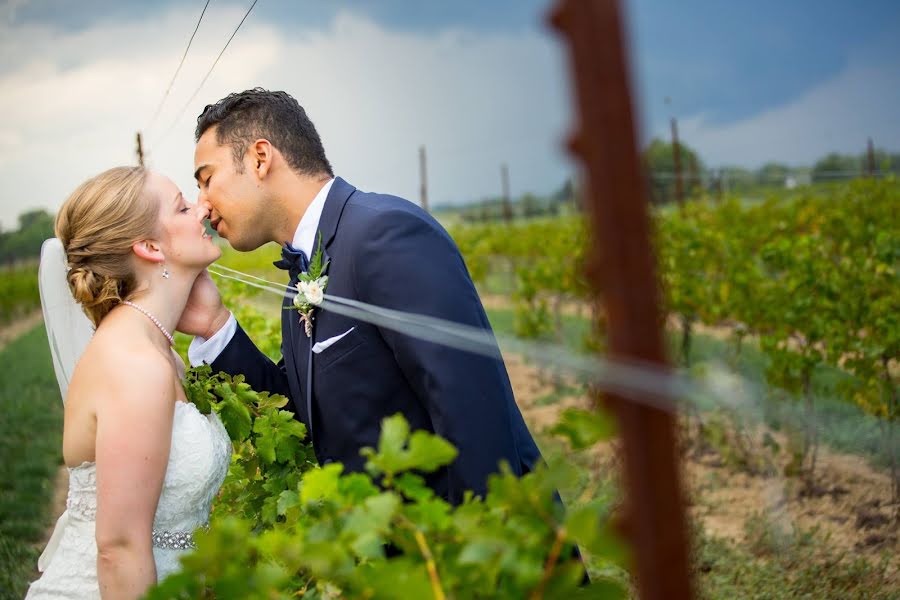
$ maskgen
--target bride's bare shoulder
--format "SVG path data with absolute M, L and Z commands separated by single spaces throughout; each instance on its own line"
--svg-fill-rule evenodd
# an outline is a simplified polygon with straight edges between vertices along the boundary
M 135 397 L 145 391 L 159 391 L 172 387 L 175 375 L 171 361 L 144 338 L 124 328 L 98 328 L 97 332 L 89 344 L 75 369 L 70 392 L 86 387 L 93 388 L 94 393 L 99 392 L 104 395 Z

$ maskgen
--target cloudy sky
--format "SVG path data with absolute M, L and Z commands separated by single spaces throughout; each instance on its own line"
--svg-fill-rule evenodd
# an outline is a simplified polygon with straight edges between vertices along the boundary
M 260 0 L 194 100 L 188 101 L 253 0 L 212 0 L 184 65 L 157 118 L 153 118 L 206 0 L 7 0 L 0 5 L 0 226 L 11 229 L 21 211 L 39 206 L 55 210 L 79 181 L 108 167 L 135 162 L 135 132 L 144 131 L 148 164 L 170 176 L 192 197 L 193 124 L 202 107 L 232 91 L 258 86 L 287 90 L 300 101 L 317 126 L 336 172 L 360 188 L 418 198 L 418 146 L 427 146 L 431 202 L 456 204 L 500 193 L 499 164 L 508 162 L 513 193 L 554 191 L 574 168 L 559 146 L 571 126 L 567 71 L 558 41 L 543 25 L 548 0 Z M 678 116 L 683 137 L 709 165 L 738 164 L 753 167 L 770 160 L 806 165 L 828 151 L 860 152 L 871 135 L 879 147 L 900 151 L 900 4 L 891 0 L 778 2 L 770 0 L 747 2 L 636 0 L 628 3 L 643 139 L 667 134 L 669 116 Z

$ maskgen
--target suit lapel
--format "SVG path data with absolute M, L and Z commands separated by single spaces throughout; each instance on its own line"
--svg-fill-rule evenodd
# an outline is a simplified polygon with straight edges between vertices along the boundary
M 308 425 L 310 441 L 314 440 L 313 421 L 313 369 L 314 355 L 311 350 L 315 341 L 319 308 L 314 313 L 312 337 L 307 337 L 295 311 L 283 311 L 289 314 L 289 327 L 291 338 L 291 344 L 294 355 L 290 363 L 295 366 L 299 381 L 305 397 L 294 405 L 303 405 L 300 409 L 305 416 L 304 420 Z M 334 181 L 326 199 L 319 222 L 316 240 L 313 246 L 314 253 L 322 240 L 323 262 L 327 264 L 322 274 L 326 274 L 332 260 L 327 250 L 335 236 L 341 215 L 348 200 L 356 188 L 338 176 Z
M 321 234 L 326 249 L 329 247 L 335 236 L 341 215 L 348 200 L 356 188 L 338 176 L 333 183 L 325 202 L 318 226 L 318 230 Z
M 301 362 L 298 357 L 303 356 L 301 346 L 302 342 L 306 337 L 299 322 L 299 316 L 293 305 L 293 300 L 290 296 L 285 295 L 282 306 L 282 336 L 283 342 L 282 346 L 286 368 L 292 372 L 293 377 L 297 384 L 297 389 L 305 392 L 305 369 L 301 369 Z M 299 398 L 293 404 L 294 408 L 301 420 L 308 423 L 308 417 L 306 403 Z M 305 360 L 302 365 L 305 367 Z M 291 285 L 296 284 L 292 281 Z

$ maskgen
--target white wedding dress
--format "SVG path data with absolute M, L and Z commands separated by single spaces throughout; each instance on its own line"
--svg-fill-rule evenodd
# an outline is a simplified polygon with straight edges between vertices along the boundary
M 203 415 L 191 404 L 179 401 L 175 403 L 171 448 L 167 469 L 153 525 L 153 553 L 159 582 L 180 568 L 178 556 L 186 551 L 193 531 L 207 523 L 212 501 L 227 474 L 232 448 L 227 432 L 216 414 Z M 26 599 L 76 599 L 100 598 L 97 576 L 97 549 L 95 539 L 95 521 L 97 509 L 96 482 L 96 464 L 87 462 L 75 468 L 69 468 L 69 488 L 66 511 L 60 518 L 39 564 L 42 576 L 30 586 Z

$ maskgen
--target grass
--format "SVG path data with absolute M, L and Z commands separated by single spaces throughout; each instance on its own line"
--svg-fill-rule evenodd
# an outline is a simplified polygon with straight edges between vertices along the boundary
M 709 537 L 699 530 L 695 531 L 693 566 L 700 598 L 731 600 L 735 598 L 758 600 L 783 599 L 836 600 L 885 600 L 899 597 L 897 586 L 889 580 L 891 556 L 885 555 L 879 561 L 846 555 L 834 548 L 826 537 L 815 530 L 795 532 L 792 536 L 778 530 L 763 516 L 758 515 L 748 520 L 746 526 L 747 542 L 739 546 L 722 539 Z
M 23 598 L 30 581 L 36 576 L 36 564 L 44 534 L 50 523 L 49 507 L 53 497 L 55 476 L 62 459 L 61 448 L 63 407 L 53 368 L 44 326 L 41 324 L 0 351 L 0 362 L 3 366 L 3 378 L 0 390 L 0 469 L 0 600 Z

